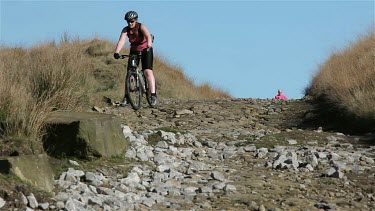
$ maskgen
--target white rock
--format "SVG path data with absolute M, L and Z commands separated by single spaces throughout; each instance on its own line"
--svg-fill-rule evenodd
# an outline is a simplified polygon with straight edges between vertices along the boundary
M 211 177 L 216 180 L 222 181 L 226 180 L 225 179 L 224 175 L 217 171 L 213 171 L 212 173 L 211 171 Z
M 296 140 L 290 139 L 291 140 L 287 140 L 287 141 L 290 145 L 294 145 L 298 143 Z
M 129 126 L 125 125 L 121 125 L 122 131 L 124 134 L 132 133 L 132 131 Z
M 39 208 L 43 210 L 47 210 L 49 207 L 49 203 L 47 202 L 45 203 L 41 203 L 39 204 Z
M 318 129 L 313 131 L 320 133 L 324 131 L 323 130 L 322 127 L 318 127 Z
M 28 203 L 27 197 L 22 193 L 21 194 L 21 200 L 24 205 L 27 205 Z
M 2 208 L 6 203 L 4 199 L 0 197 L 0 208 Z
M 227 184 L 224 188 L 224 190 L 226 193 L 235 192 L 236 191 L 236 187 L 233 185 Z
M 175 111 L 175 115 L 180 115 L 191 114 L 195 113 L 193 111 L 185 109 L 181 110 Z
M 69 160 L 69 163 L 76 166 L 80 166 L 79 163 L 73 160 Z
M 29 193 L 31 194 L 27 197 L 29 204 L 29 206 L 34 209 L 38 207 L 38 203 L 33 193 Z

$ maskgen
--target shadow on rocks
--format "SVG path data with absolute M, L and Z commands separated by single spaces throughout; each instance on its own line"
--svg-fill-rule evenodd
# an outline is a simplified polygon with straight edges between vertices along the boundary
M 312 109 L 306 112 L 299 126 L 299 127 L 304 128 L 316 128 L 322 126 L 325 130 L 339 132 L 347 134 L 360 135 L 366 134 L 367 138 L 363 139 L 369 144 L 375 144 L 375 141 L 373 135 L 375 131 L 375 119 L 370 119 L 360 118 L 330 103 L 322 98 L 316 99 L 308 98 L 304 101 L 309 104 L 310 104 Z

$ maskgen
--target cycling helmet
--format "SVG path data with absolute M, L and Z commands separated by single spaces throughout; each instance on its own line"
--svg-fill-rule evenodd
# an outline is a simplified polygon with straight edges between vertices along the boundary
M 134 19 L 137 19 L 138 18 L 138 14 L 134 11 L 130 11 L 125 14 L 125 18 L 123 18 L 127 21 Z

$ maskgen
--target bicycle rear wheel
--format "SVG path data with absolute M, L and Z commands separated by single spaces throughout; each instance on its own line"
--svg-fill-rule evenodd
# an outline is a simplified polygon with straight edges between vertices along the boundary
M 127 75 L 126 80 L 126 92 L 129 102 L 131 105 L 133 109 L 137 110 L 141 108 L 141 104 L 142 92 L 140 80 L 136 71 L 130 70 Z

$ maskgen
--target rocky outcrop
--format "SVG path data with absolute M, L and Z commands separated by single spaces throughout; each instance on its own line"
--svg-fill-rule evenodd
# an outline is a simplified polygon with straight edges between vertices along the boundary
M 43 190 L 50 192 L 54 189 L 54 175 L 50 165 L 48 157 L 45 155 L 28 155 L 26 156 L 19 156 L 4 158 L 0 159 L 0 172 L 7 174 L 11 173 L 17 176 L 22 180 L 35 186 Z
M 47 135 L 43 141 L 43 145 L 47 153 L 54 156 L 73 156 L 81 158 L 100 157 L 109 157 L 123 154 L 126 150 L 128 145 L 121 132 L 120 125 L 120 119 L 113 115 L 85 112 L 81 113 L 77 112 L 60 112 L 54 112 L 46 121 L 48 130 L 47 131 Z

